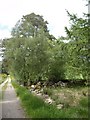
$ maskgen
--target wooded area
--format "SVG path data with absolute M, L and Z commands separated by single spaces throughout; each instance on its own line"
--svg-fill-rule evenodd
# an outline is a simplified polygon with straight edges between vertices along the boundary
M 47 26 L 48 22 L 43 19 L 43 16 L 37 15 L 34 13 L 29 14 L 22 17 L 16 24 L 11 33 L 12 34 L 12 38 L 3 40 L 3 46 L 5 49 L 4 54 L 4 58 L 2 64 L 2 73 L 6 73 L 12 75 L 17 80 L 21 83 L 28 83 L 38 81 L 48 81 L 57 82 L 61 80 L 64 82 L 65 80 L 72 81 L 81 81 L 85 83 L 89 80 L 90 76 L 90 69 L 89 65 L 90 61 L 90 36 L 90 27 L 88 17 L 85 13 L 83 18 L 76 17 L 78 16 L 74 14 L 70 14 L 67 10 L 67 13 L 69 17 L 70 26 L 69 28 L 65 27 L 65 32 L 66 30 L 67 35 L 66 37 L 62 36 L 61 37 L 57 39 L 52 35 L 50 34 Z

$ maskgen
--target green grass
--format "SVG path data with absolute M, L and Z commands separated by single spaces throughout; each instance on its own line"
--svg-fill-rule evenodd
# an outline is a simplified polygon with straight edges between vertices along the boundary
M 7 87 L 7 83 L 8 83 L 7 81 L 3 87 L 2 86 L 2 91 L 5 91 Z
M 86 97 L 80 101 L 79 105 L 75 107 L 64 108 L 60 110 L 59 110 L 53 105 L 46 104 L 42 99 L 37 97 L 38 96 L 35 96 L 31 93 L 25 88 L 18 85 L 17 83 L 13 82 L 13 85 L 15 88 L 18 96 L 20 97 L 22 105 L 25 111 L 27 116 L 31 118 L 34 118 L 34 119 L 35 120 L 35 118 L 38 118 L 40 119 L 39 120 L 41 119 L 39 118 L 47 118 L 51 119 L 49 118 L 87 118 L 88 116 L 88 112 L 87 105 L 88 101 L 87 101 Z
M 5 89 L 6 91 L 7 85 L 7 81 L 4 86 L 1 88 L 0 95 L 0 101 L 3 100 L 3 96 Z
M 51 88 L 43 88 L 43 92 L 44 94 L 48 94 L 50 97 L 52 95 L 52 91 Z
M 79 103 L 78 110 L 79 116 L 86 117 L 87 117 L 88 109 L 88 99 L 86 98 L 82 98 Z
M 7 76 L 6 74 L 0 74 L 0 84 L 1 84 L 6 80 Z

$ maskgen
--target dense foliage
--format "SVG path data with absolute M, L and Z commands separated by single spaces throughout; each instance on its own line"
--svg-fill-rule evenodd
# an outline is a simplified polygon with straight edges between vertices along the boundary
M 66 80 L 64 79 L 72 80 L 76 80 L 80 79 L 84 80 L 88 80 L 90 76 L 88 71 L 90 71 L 88 66 L 90 62 L 89 49 L 90 51 L 90 44 L 88 41 L 89 34 L 90 28 L 87 18 L 79 18 L 75 15 L 74 14 L 72 15 L 68 12 L 67 12 L 70 18 L 70 28 L 65 27 L 65 28 L 67 35 L 66 37 L 62 37 L 56 40 L 53 36 L 49 34 L 49 32 L 47 28 L 47 22 L 45 21 L 44 20 L 42 16 L 38 15 L 36 15 L 33 13 L 29 15 L 23 16 L 23 17 L 16 25 L 14 29 L 13 27 L 12 34 L 12 38 L 3 41 L 4 46 L 6 49 L 4 54 L 4 58 L 3 63 L 5 63 L 5 69 L 16 78 L 21 82 L 27 82 L 39 80 L 52 80 L 56 82 L 60 80 Z M 68 42 L 64 42 L 62 41 L 66 38 Z

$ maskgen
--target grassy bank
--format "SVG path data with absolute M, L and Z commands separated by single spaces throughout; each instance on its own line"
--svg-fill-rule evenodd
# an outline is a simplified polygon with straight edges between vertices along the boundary
M 0 74 L 0 84 L 1 84 L 6 80 L 7 76 L 6 74 Z
M 4 100 L 3 99 L 3 95 L 5 90 L 6 90 L 7 86 L 7 81 L 4 86 L 1 88 L 0 95 L 0 101 Z
M 88 99 L 86 98 L 81 99 L 78 105 L 79 106 L 64 108 L 60 110 L 59 110 L 53 105 L 49 105 L 47 104 L 41 99 L 36 96 L 35 96 L 31 93 L 25 88 L 21 86 L 20 87 L 17 83 L 13 82 L 13 86 L 15 87 L 17 94 L 17 96 L 19 96 L 21 100 L 22 106 L 23 106 L 28 117 L 33 118 L 34 118 L 35 119 L 34 120 L 36 119 L 35 118 L 39 118 L 39 119 L 40 120 L 40 118 L 86 118 L 88 117 Z

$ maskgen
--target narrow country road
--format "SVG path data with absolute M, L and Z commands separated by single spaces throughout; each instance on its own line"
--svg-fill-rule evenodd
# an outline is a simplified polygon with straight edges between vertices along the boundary
M 20 107 L 20 102 L 19 98 L 17 98 L 15 91 L 11 83 L 11 81 L 9 77 L 8 79 L 8 84 L 6 89 L 4 93 L 2 104 L 2 118 L 25 118 L 25 115 L 23 110 L 21 106 Z

